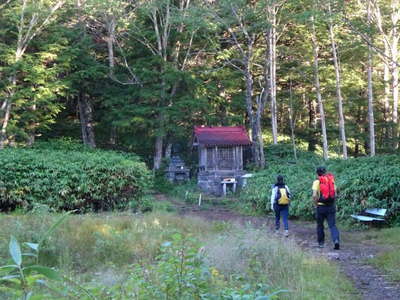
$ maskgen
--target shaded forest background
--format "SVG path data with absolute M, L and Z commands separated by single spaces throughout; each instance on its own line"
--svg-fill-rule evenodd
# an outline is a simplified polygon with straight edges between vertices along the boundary
M 330 157 L 362 156 L 396 152 L 399 144 L 398 95 L 398 55 L 400 4 L 397 0 L 322 1 L 314 0 L 229 0 L 135 0 L 1 0 L 0 5 L 0 147 L 32 145 L 37 140 L 62 137 L 80 139 L 90 147 L 117 149 L 136 153 L 157 170 L 165 158 L 169 158 L 173 151 L 188 152 L 194 125 L 245 125 L 252 139 L 252 155 L 255 166 L 264 167 L 264 144 L 283 142 Z

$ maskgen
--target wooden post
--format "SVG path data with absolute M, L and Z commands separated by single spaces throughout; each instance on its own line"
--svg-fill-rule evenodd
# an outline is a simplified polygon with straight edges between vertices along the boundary
M 214 164 L 215 170 L 218 170 L 218 148 L 219 147 L 215 146 L 214 151 Z

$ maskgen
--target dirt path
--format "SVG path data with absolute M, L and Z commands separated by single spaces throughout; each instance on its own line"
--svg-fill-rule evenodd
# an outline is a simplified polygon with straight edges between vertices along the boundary
M 305 250 L 310 252 L 314 255 L 325 256 L 329 259 L 338 264 L 340 268 L 352 281 L 359 292 L 362 299 L 371 300 L 396 300 L 400 299 L 400 283 L 389 281 L 388 276 L 379 271 L 373 267 L 365 263 L 365 260 L 373 257 L 385 249 L 376 245 L 371 245 L 364 241 L 357 241 L 356 233 L 341 231 L 341 236 L 342 242 L 340 251 L 333 251 L 331 246 L 328 242 L 326 247 L 322 249 L 318 248 L 315 239 L 315 226 L 313 222 L 291 221 L 290 234 L 289 238 L 293 239 Z M 212 221 L 222 221 L 233 222 L 243 224 L 251 224 L 256 227 L 265 226 L 272 235 L 273 221 L 272 217 L 263 217 L 245 216 L 226 208 L 218 206 L 214 206 L 210 209 L 199 208 L 197 205 L 184 204 L 173 199 L 168 199 L 175 207 L 180 215 L 200 217 Z M 156 197 L 159 201 L 163 201 L 167 200 L 164 195 L 157 195 Z

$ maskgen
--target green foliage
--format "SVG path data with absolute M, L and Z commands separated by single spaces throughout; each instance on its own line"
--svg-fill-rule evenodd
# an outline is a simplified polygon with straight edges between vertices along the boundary
M 0 163 L 2 167 L 0 171 L 0 194 L 2 210 L 10 210 L 19 207 L 29 209 L 38 204 L 43 204 L 54 210 L 72 210 L 76 209 L 81 212 L 91 210 L 105 210 L 126 207 L 129 202 L 138 202 L 136 208 L 140 207 L 141 198 L 152 183 L 150 173 L 146 167 L 136 156 L 128 154 L 121 154 L 109 151 L 77 151 L 53 150 L 47 149 L 52 145 L 51 143 L 42 149 L 5 149 L 0 156 Z
M 344 217 L 355 211 L 358 212 L 364 207 L 388 208 L 388 218 L 393 220 L 400 210 L 400 188 L 399 181 L 400 171 L 398 167 L 400 160 L 398 155 L 387 155 L 370 158 L 365 158 L 351 159 L 347 162 L 338 160 L 329 165 L 332 171 L 337 174 L 337 182 L 339 194 L 338 205 L 341 209 L 339 216 Z
M 251 227 L 238 227 L 230 223 L 204 221 L 197 218 L 155 213 L 142 215 L 126 213 L 105 214 L 100 215 L 70 215 L 67 220 L 57 227 L 57 234 L 51 234 L 40 246 L 40 258 L 38 264 L 60 270 L 63 280 L 59 282 L 47 282 L 50 290 L 41 285 L 33 288 L 35 299 L 115 299 L 119 300 L 138 299 L 165 299 L 168 294 L 173 299 L 269 299 L 316 299 L 323 293 L 326 299 L 351 299 L 353 290 L 345 277 L 341 276 L 337 268 L 321 257 L 314 258 L 304 252 L 289 240 L 282 241 L 267 235 L 264 229 L 255 229 Z M 11 233 L 19 240 L 31 240 L 33 248 L 60 217 L 45 213 L 41 215 L 28 215 L 22 216 L 0 215 L 0 240 L 6 240 Z M 9 257 L 7 244 L 0 247 L 0 257 L 2 261 Z M 282 289 L 291 291 L 274 296 L 274 292 L 282 292 Z M 0 288 L 0 298 L 4 296 L 4 289 Z M 74 281 L 70 280 L 64 274 L 73 277 Z
M 336 179 L 337 194 L 338 218 L 348 219 L 351 214 L 360 212 L 366 208 L 376 207 L 388 209 L 389 219 L 393 220 L 400 209 L 400 186 L 397 181 L 400 176 L 400 170 L 397 166 L 400 162 L 398 155 L 388 155 L 371 158 L 353 158 L 346 160 L 333 159 L 325 163 L 318 157 L 310 155 L 303 157 L 300 152 L 300 158 L 297 162 L 285 159 L 284 153 L 280 159 L 278 154 L 272 157 L 266 169 L 257 173 L 249 181 L 248 185 L 241 195 L 242 201 L 251 204 L 256 211 L 264 212 L 269 210 L 271 187 L 276 181 L 276 175 L 282 174 L 293 195 L 290 210 L 292 216 L 311 219 L 314 213 L 313 204 L 311 198 L 311 190 L 312 182 L 316 179 L 315 168 L 320 165 L 325 164 L 328 171 L 334 174 Z
M 28 300 L 32 298 L 34 286 L 39 285 L 47 286 L 47 285 L 43 278 L 58 281 L 62 280 L 62 276 L 58 272 L 51 268 L 44 266 L 38 264 L 41 246 L 46 239 L 65 221 L 69 213 L 66 213 L 59 218 L 55 223 L 51 225 L 43 235 L 39 239 L 38 243 L 27 242 L 23 243 L 24 248 L 27 248 L 29 252 L 22 252 L 22 246 L 12 234 L 9 243 L 9 253 L 14 264 L 10 265 L 0 266 L 0 292 L 4 292 L 6 296 L 8 294 L 20 297 L 24 300 Z
M 229 287 L 222 288 L 218 272 L 215 268 L 210 267 L 206 264 L 204 254 L 201 250 L 198 241 L 189 237 L 184 238 L 181 234 L 173 234 L 170 241 L 162 243 L 161 252 L 157 259 L 157 264 L 147 269 L 137 266 L 132 278 L 125 285 L 125 291 L 131 291 L 130 296 L 134 295 L 140 299 L 218 299 L 267 299 L 283 291 L 268 294 L 268 288 L 263 284 L 247 285 L 239 288 Z
M 161 249 L 161 254 L 157 257 L 158 263 L 151 268 L 146 270 L 139 268 L 133 278 L 135 283 L 127 283 L 133 290 L 137 290 L 136 295 L 138 298 L 149 299 L 159 299 L 164 298 L 181 299 L 200 298 L 202 294 L 206 293 L 210 283 L 210 273 L 202 262 L 201 257 L 198 251 L 199 247 L 194 239 L 185 238 L 180 234 L 174 234 L 171 241 L 163 242 Z M 150 272 L 150 276 L 144 274 L 143 271 Z
M 24 243 L 23 245 L 32 252 L 22 252 L 21 245 L 14 236 L 11 236 L 9 244 L 9 252 L 14 264 L 10 265 L 0 266 L 0 291 L 4 292 L 6 296 L 8 294 L 20 297 L 24 300 L 29 300 L 33 294 L 33 289 L 35 285 L 43 284 L 43 278 L 60 281 L 61 277 L 58 272 L 48 267 L 34 264 L 38 258 L 39 252 L 39 244 L 33 243 Z M 31 262 L 27 262 L 25 261 L 30 258 Z M 31 261 L 33 257 L 35 260 Z

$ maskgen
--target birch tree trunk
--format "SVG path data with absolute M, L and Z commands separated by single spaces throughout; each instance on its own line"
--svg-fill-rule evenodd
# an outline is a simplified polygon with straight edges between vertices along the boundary
M 190 0 L 181 0 L 177 3 L 166 0 L 162 7 L 157 7 L 156 2 L 148 16 L 151 20 L 156 40 L 154 47 L 145 37 L 141 42 L 155 55 L 161 57 L 162 63 L 160 73 L 162 77 L 161 82 L 159 107 L 161 109 L 158 113 L 158 125 L 155 143 L 154 164 L 154 170 L 159 169 L 161 165 L 164 141 L 167 133 L 166 125 L 168 114 L 164 113 L 162 108 L 167 106 L 172 104 L 172 98 L 176 95 L 180 81 L 177 81 L 171 88 L 167 88 L 165 76 L 165 65 L 169 62 L 181 72 L 185 69 L 188 57 L 190 53 L 195 30 L 192 32 L 185 57 L 182 62 L 179 61 L 182 44 L 181 40 L 176 40 L 172 51 L 172 55 L 169 54 L 173 40 L 173 36 L 170 31 L 174 29 L 179 33 L 183 33 L 185 25 L 182 21 L 176 25 L 172 19 L 175 9 L 178 8 L 180 17 L 186 17 L 190 4 Z
M 165 158 L 168 160 L 170 160 L 172 155 L 172 146 L 173 146 L 171 142 L 168 142 L 166 147 L 165 148 Z
M 112 146 L 115 146 L 117 143 L 117 137 L 118 133 L 117 132 L 117 128 L 116 126 L 112 124 L 110 130 L 109 144 Z
M 293 104 L 292 81 L 290 77 L 289 88 L 289 119 L 291 131 L 291 137 L 293 148 L 294 157 L 297 162 L 297 154 L 295 136 L 295 126 L 293 116 Z
M 258 96 L 254 97 L 254 82 L 252 70 L 253 66 L 252 58 L 253 58 L 255 35 L 249 36 L 247 48 L 247 53 L 244 59 L 245 63 L 245 69 L 244 73 L 246 82 L 246 106 L 247 112 L 251 126 L 252 148 L 252 152 L 253 158 L 255 165 L 259 168 L 263 168 L 265 165 L 265 158 L 261 124 L 262 117 L 262 113 L 264 112 L 266 100 L 266 95 L 263 90 Z
M 36 128 L 38 125 L 39 124 L 35 121 L 37 120 L 32 120 L 28 128 L 29 129 L 28 134 L 27 146 L 31 146 L 34 144 L 36 136 Z M 31 105 L 29 109 L 33 112 L 35 112 L 37 109 L 36 100 L 32 100 L 34 103 Z
M 163 136 L 159 135 L 156 136 L 155 145 L 155 149 L 154 162 L 153 166 L 154 170 L 156 170 L 160 169 L 162 160 L 162 156 L 163 144 L 164 139 Z
M 13 74 L 10 78 L 11 85 L 9 93 L 4 102 L 2 106 L 4 110 L 3 114 L 3 118 L 0 133 L 0 149 L 4 149 L 4 148 L 7 143 L 7 129 L 10 118 L 12 105 L 12 99 L 14 96 L 17 81 L 16 74 Z M 21 52 L 17 48 L 16 55 Z M 16 56 L 16 62 L 21 58 L 17 56 Z
M 11 108 L 12 102 L 11 104 L 11 99 L 6 99 L 3 105 L 4 105 L 4 110 L 2 124 L 0 134 L 0 149 L 4 149 L 5 146 L 7 141 L 7 130 L 8 124 L 10 117 L 11 112 Z M 8 96 L 11 97 L 12 95 Z
M 268 57 L 269 61 L 269 82 L 270 93 L 271 115 L 271 122 L 272 130 L 273 144 L 278 144 L 278 135 L 277 112 L 276 85 L 276 15 L 274 2 L 269 9 L 270 27 L 268 34 L 268 45 L 269 53 Z
M 246 89 L 245 94 L 245 100 L 247 113 L 249 121 L 251 127 L 252 147 L 251 146 L 253 159 L 256 166 L 260 166 L 260 156 L 259 139 L 258 134 L 259 136 L 259 130 L 257 127 L 257 122 L 256 118 L 254 114 L 253 103 L 253 88 L 254 82 L 252 73 L 251 69 L 252 69 L 251 55 L 252 57 L 253 46 L 251 42 L 247 47 L 248 51 L 243 59 L 245 68 L 244 73 Z
M 372 80 L 373 80 L 372 76 L 373 72 L 372 65 L 372 50 L 370 44 L 368 47 L 368 109 L 369 131 L 369 145 L 370 155 L 371 157 L 375 156 L 375 126 L 374 119 L 373 98 L 373 87 Z M 367 15 L 369 22 L 371 17 L 370 4 L 371 6 L 370 0 L 368 4 L 368 5 Z
M 314 16 L 311 17 L 312 25 L 312 39 L 313 57 L 313 61 L 314 75 L 316 94 L 318 103 L 321 122 L 322 137 L 323 147 L 323 156 L 326 161 L 329 157 L 328 152 L 328 145 L 326 129 L 325 114 L 321 93 L 319 75 L 319 65 L 318 63 L 319 49 L 317 41 L 315 25 Z
M 372 17 L 374 18 L 374 22 L 380 34 L 381 39 L 385 49 L 383 55 L 381 55 L 384 65 L 384 72 L 385 90 L 384 88 L 385 114 L 387 119 L 390 112 L 390 104 L 388 99 L 389 91 L 387 84 L 389 80 L 388 71 L 390 72 L 390 79 L 393 102 L 392 113 L 392 121 L 391 136 L 393 139 L 393 144 L 395 149 L 399 147 L 398 116 L 399 88 L 398 86 L 399 82 L 398 53 L 398 48 L 399 38 L 397 29 L 400 18 L 400 0 L 391 0 L 390 5 L 390 28 L 389 32 L 387 31 L 381 9 L 377 1 L 369 2 L 371 12 L 369 20 L 372 24 Z
M 345 128 L 345 123 L 343 111 L 343 99 L 341 89 L 341 83 L 340 68 L 338 56 L 338 52 L 334 32 L 334 26 L 332 22 L 332 15 L 331 4 L 330 0 L 329 0 L 328 4 L 329 20 L 329 31 L 331 43 L 333 58 L 335 71 L 336 83 L 336 92 L 338 104 L 339 121 L 339 125 L 340 137 L 342 144 L 342 148 L 343 158 L 346 159 L 348 158 L 347 151 L 347 146 Z
M 93 116 L 93 108 L 91 103 L 88 99 L 86 94 L 84 90 L 80 90 L 77 96 L 77 103 L 80 121 L 81 130 L 82 138 L 83 143 L 91 148 L 96 148 L 94 129 Z M 79 21 L 78 25 L 83 35 L 86 35 L 86 27 L 84 23 L 83 14 L 84 5 L 85 1 L 83 0 L 76 0 L 76 8 L 78 12 L 79 16 Z
M 384 109 L 384 119 L 387 125 L 390 121 L 391 120 L 390 95 L 391 91 L 390 84 L 390 68 L 389 63 L 386 58 L 383 61 L 384 71 L 383 75 L 384 87 L 383 101 Z M 384 54 L 385 52 L 386 57 L 390 57 L 390 49 L 387 44 L 388 43 L 384 43 L 385 49 Z M 390 130 L 386 129 L 386 138 L 390 138 Z
M 92 148 L 96 147 L 94 131 L 93 124 L 93 109 L 91 104 L 84 93 L 80 93 L 78 97 L 78 105 L 80 121 L 81 126 L 82 138 L 84 144 Z
M 370 156 L 375 156 L 375 129 L 374 108 L 374 98 L 373 94 L 372 77 L 372 50 L 368 48 L 368 112 L 369 134 L 369 152 Z
M 308 151 L 312 151 L 312 152 L 316 150 L 316 140 L 315 136 L 317 129 L 317 122 L 316 117 L 317 105 L 316 100 L 310 97 L 307 102 L 309 114 L 308 123 L 308 127 L 310 134 L 310 139 L 308 145 Z M 303 95 L 304 103 L 305 101 L 306 95 L 304 91 Z
M 108 52 L 109 70 L 109 75 L 111 79 L 115 79 L 114 71 L 115 67 L 114 56 L 114 47 L 115 35 L 116 23 L 115 16 L 110 16 L 109 14 L 106 18 L 106 22 L 105 22 L 107 33 L 107 37 L 106 39 Z M 114 146 L 116 145 L 117 133 L 117 129 L 115 125 L 111 123 L 110 134 L 109 143 L 110 145 Z
M 399 83 L 398 52 L 398 48 L 399 40 L 398 31 L 397 27 L 399 22 L 400 16 L 400 0 L 392 0 L 391 4 L 391 8 L 392 12 L 391 15 L 391 29 L 390 33 L 391 41 L 391 62 L 392 82 L 393 104 L 393 130 L 394 146 L 397 150 L 399 146 L 399 129 L 398 114 L 399 92 Z

